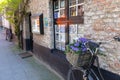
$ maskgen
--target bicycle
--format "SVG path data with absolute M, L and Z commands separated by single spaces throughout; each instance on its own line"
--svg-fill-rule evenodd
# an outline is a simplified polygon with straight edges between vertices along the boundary
M 78 66 L 72 66 L 68 72 L 67 80 L 104 80 L 104 79 L 100 71 L 99 66 L 99 60 L 97 54 L 99 50 L 100 46 L 102 43 L 101 42 L 97 43 L 90 41 L 86 42 L 84 45 L 86 46 L 87 50 L 90 55 L 89 57 L 90 57 L 87 61 L 86 63 L 85 61 L 85 64 L 81 66 L 82 65 Z M 97 67 L 99 75 L 95 73 L 95 72 L 92 68 L 94 64 L 95 60 L 97 63 Z M 84 58 L 83 58 L 83 62 L 84 62 Z M 85 56 L 81 56 L 83 57 L 84 57 Z M 93 49 L 95 50 L 92 50 Z M 78 61 L 79 63 L 79 60 Z M 82 60 L 81 61 L 82 63 Z
M 7 29 L 6 32 L 6 40 L 11 41 L 12 39 L 12 33 L 11 29 Z

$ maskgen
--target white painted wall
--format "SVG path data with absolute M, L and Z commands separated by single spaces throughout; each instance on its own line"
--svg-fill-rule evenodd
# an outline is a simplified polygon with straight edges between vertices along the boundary
M 2 17 L 2 23 L 3 27 L 8 28 L 10 28 L 10 25 L 8 20 L 3 16 Z

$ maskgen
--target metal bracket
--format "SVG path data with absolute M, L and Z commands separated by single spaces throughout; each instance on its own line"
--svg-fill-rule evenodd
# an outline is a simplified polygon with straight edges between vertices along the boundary
M 115 36 L 113 37 L 115 41 L 119 41 L 120 43 L 120 36 Z

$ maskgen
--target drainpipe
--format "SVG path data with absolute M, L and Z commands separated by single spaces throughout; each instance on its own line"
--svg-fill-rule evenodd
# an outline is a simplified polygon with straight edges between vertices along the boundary
M 54 23 L 55 25 L 54 20 L 54 1 L 52 1 L 53 7 L 53 29 L 54 41 L 54 50 L 56 48 L 55 41 L 55 27 Z

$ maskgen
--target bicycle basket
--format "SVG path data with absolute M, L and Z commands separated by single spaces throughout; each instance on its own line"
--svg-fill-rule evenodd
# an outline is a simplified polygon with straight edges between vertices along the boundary
M 67 60 L 74 66 L 78 66 L 78 67 L 82 66 L 86 66 L 90 64 L 89 63 L 91 59 L 91 55 L 89 51 L 84 52 L 86 53 L 80 54 L 75 54 L 72 52 L 67 53 L 66 56 Z

